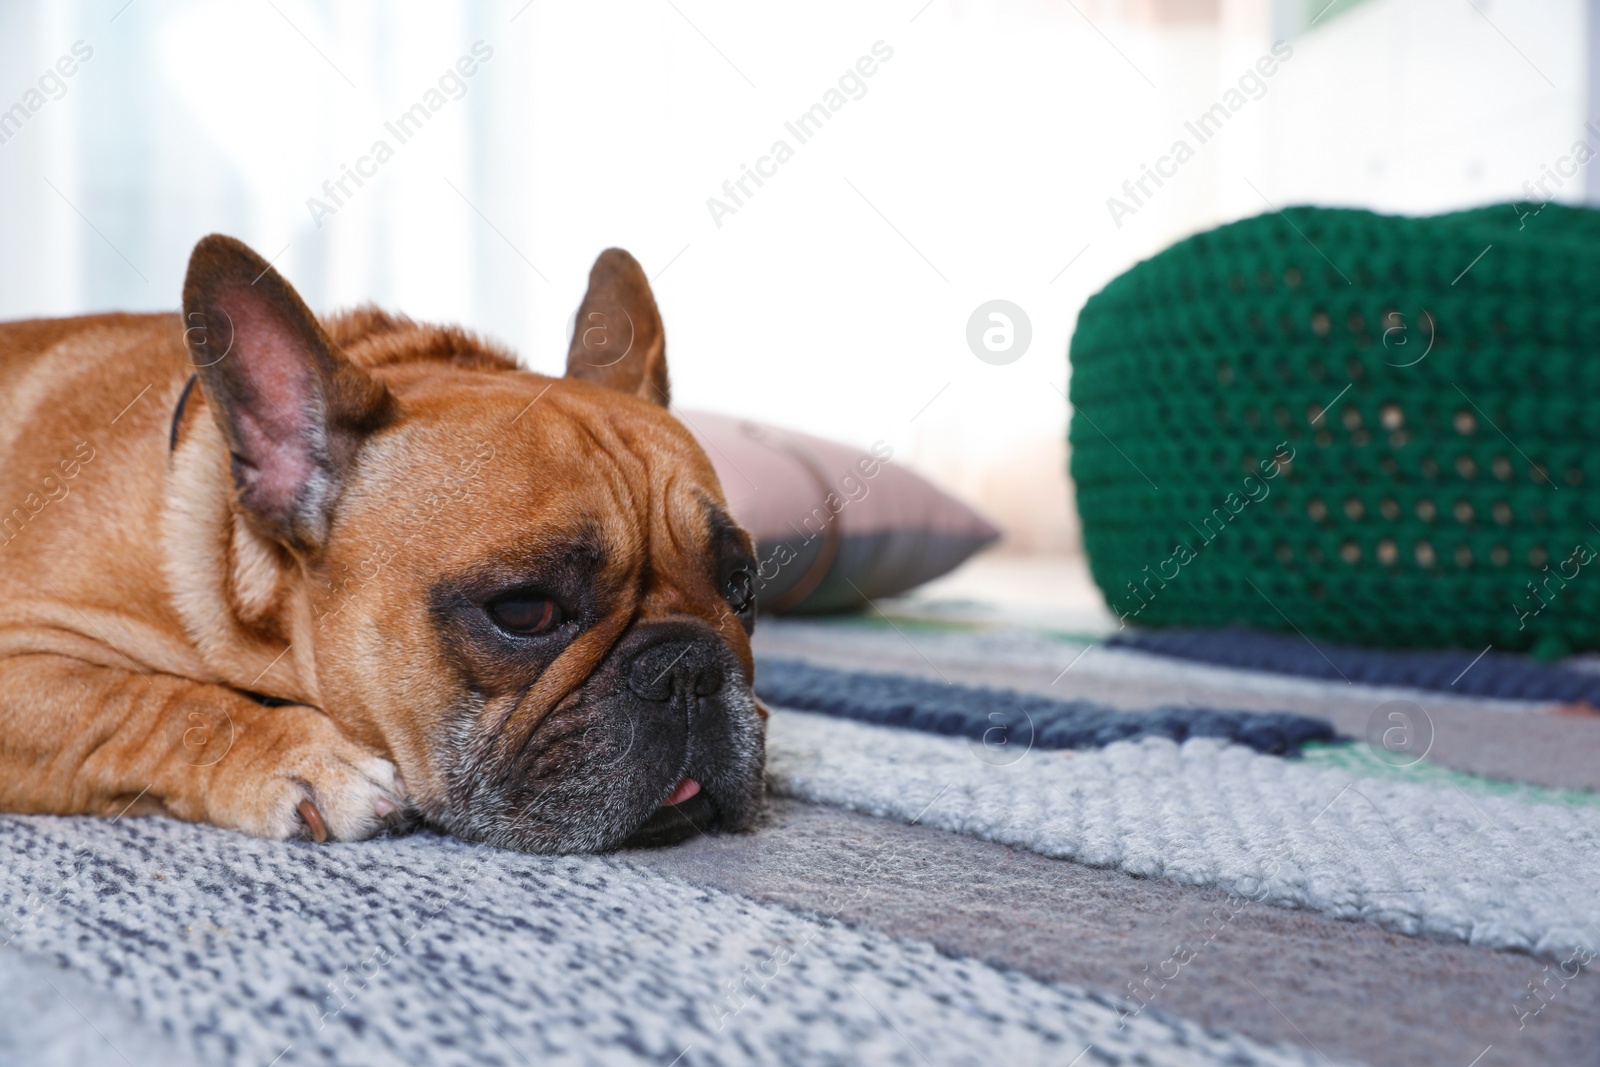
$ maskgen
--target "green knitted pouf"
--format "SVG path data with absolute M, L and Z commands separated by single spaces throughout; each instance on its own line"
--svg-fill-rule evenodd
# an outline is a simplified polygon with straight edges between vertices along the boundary
M 1363 211 L 1301 208 L 1251 218 L 1188 239 L 1125 272 L 1087 302 L 1071 343 L 1071 462 L 1090 570 L 1109 603 L 1129 624 L 1282 628 L 1355 644 L 1519 648 L 1550 654 L 1600 645 L 1600 211 L 1509 204 L 1430 218 L 1387 217 Z

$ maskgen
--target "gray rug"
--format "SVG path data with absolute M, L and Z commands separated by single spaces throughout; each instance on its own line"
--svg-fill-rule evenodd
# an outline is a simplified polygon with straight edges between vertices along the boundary
M 1284 761 L 1211 742 L 1129 744 L 995 761 L 963 740 L 776 711 L 771 768 L 780 795 L 757 832 L 608 857 L 531 858 L 426 835 L 349 845 L 273 844 L 161 819 L 0 818 L 0 1065 L 386 1065 L 599 1063 L 1145 1064 L 1406 1063 L 1455 1067 L 1600 1062 L 1600 979 L 1568 953 L 1600 924 L 1588 870 L 1600 855 L 1591 722 L 1525 704 L 1415 697 L 1438 728 L 1437 752 L 1417 767 L 1391 768 L 1348 748 Z M 763 622 L 759 654 L 1095 699 L 1133 710 L 1180 702 L 1326 716 L 1351 733 L 1392 693 L 1179 664 L 1018 632 L 975 634 L 876 626 Z M 1238 896 L 1251 877 L 1270 892 Z
M 1390 933 L 1369 924 L 1331 920 L 1308 912 L 1256 904 L 1235 908 L 1225 892 L 1187 887 L 1051 859 L 1026 851 L 922 826 L 909 826 L 826 807 L 779 799 L 770 825 L 760 834 L 706 837 L 641 858 L 660 871 L 803 911 L 835 910 L 838 919 L 1058 982 L 1113 992 L 1135 1007 L 1140 1001 L 1206 1025 L 1231 1029 L 1258 1039 L 1305 1045 L 1338 1061 L 1466 1066 L 1489 1045 L 1495 1049 L 1479 1064 L 1600 1062 L 1600 983 L 1592 974 L 1561 986 L 1558 967 L 1519 953 L 1495 952 Z M 1175 944 L 1204 946 L 1172 981 L 1157 984 Z M 1538 1007 L 1529 989 L 1555 973 L 1551 1003 L 1522 1024 L 1512 1006 Z
M 25 989 L 52 966 L 70 971 L 74 981 L 28 994 L 42 1012 L 0 1016 L 0 1047 L 12 1050 L 7 1063 L 164 1064 L 190 1056 L 205 1064 L 506 1065 L 559 1062 L 653 1064 L 1070 1062 L 1089 1053 L 1097 1063 L 1306 1064 L 1313 1058 L 1152 1012 L 1131 1013 L 1111 998 L 939 952 L 931 944 L 848 927 L 831 916 L 845 901 L 810 916 L 657 873 L 626 856 L 547 858 L 480 849 L 429 835 L 349 845 L 273 844 L 159 818 L 121 821 L 11 816 L 0 820 L 0 845 L 7 857 L 0 908 L 8 927 L 7 981 Z

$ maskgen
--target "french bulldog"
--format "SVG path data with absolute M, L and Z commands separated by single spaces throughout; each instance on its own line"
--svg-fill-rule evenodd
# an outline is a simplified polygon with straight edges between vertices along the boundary
M 273 267 L 238 240 L 213 234 L 192 251 L 178 314 L 118 314 L 0 323 L 0 810 L 22 813 L 172 816 L 274 839 L 355 840 L 420 824 L 473 841 L 541 853 L 672 843 L 700 831 L 749 829 L 763 805 L 764 712 L 753 695 L 754 560 L 751 539 L 732 519 L 711 463 L 669 410 L 663 324 L 645 274 L 629 253 L 611 248 L 594 263 L 562 378 L 523 371 L 508 352 L 457 327 L 425 325 L 369 307 L 319 320 Z

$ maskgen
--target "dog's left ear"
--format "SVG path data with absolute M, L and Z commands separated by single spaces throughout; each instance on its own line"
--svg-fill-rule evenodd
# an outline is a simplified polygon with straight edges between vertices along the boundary
M 325 544 L 328 523 L 346 473 L 363 438 L 392 419 L 396 405 L 388 390 L 343 356 L 292 287 L 259 255 L 234 238 L 214 234 L 199 241 L 192 254 L 183 290 L 184 340 L 208 405 L 229 446 L 238 507 L 257 531 L 291 548 L 313 555 Z
M 639 263 L 623 249 L 611 248 L 600 254 L 591 271 L 588 290 L 579 309 L 568 358 L 566 377 L 588 380 L 666 407 L 669 403 L 669 386 L 664 348 L 664 328 L 649 282 Z

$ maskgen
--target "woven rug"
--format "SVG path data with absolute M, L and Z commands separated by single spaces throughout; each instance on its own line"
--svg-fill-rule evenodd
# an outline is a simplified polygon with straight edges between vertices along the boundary
M 1538 701 L 1435 694 L 1418 688 L 1277 675 L 1021 630 L 764 620 L 757 634 L 758 688 L 775 709 L 769 727 L 770 813 L 758 831 L 600 857 L 534 857 L 477 847 L 427 833 L 349 845 L 273 844 L 169 820 L 0 817 L 0 996 L 0 1064 L 504 1064 L 583 1063 L 1452 1064 L 1595 1062 L 1600 1045 L 1600 983 L 1591 966 L 1600 938 L 1600 800 L 1592 773 L 1600 722 Z M 1364 739 L 1370 714 L 1399 699 L 1432 721 L 1434 744 L 1416 761 Z M 1530 737 L 1534 755 L 1507 753 L 1506 735 Z

